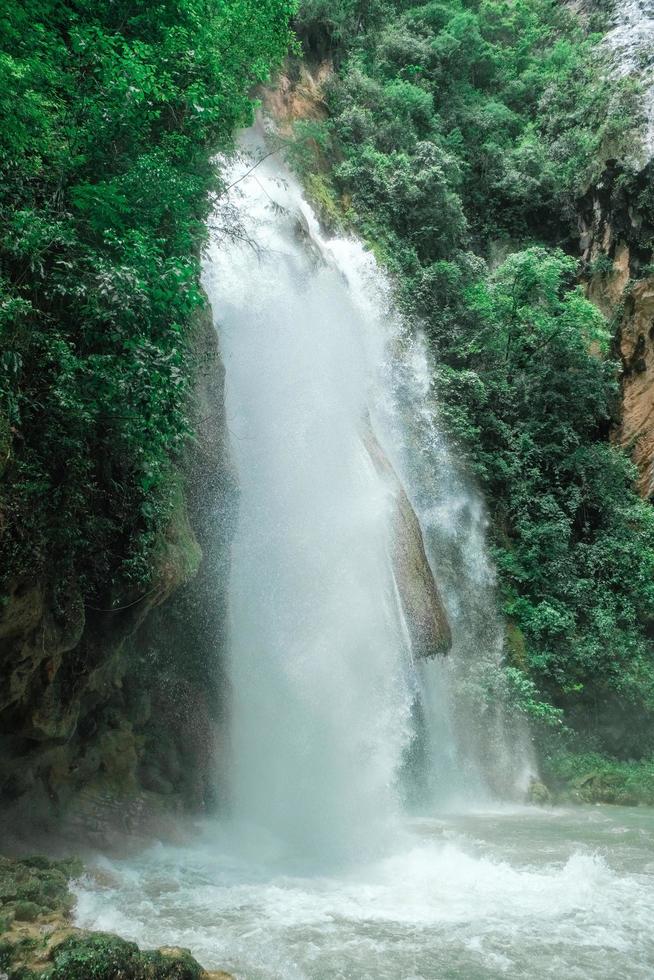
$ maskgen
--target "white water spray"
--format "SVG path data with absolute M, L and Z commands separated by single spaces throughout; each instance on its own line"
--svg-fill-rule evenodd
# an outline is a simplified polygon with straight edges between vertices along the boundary
M 620 74 L 625 77 L 635 77 L 642 83 L 644 90 L 644 107 L 645 123 L 641 138 L 642 167 L 654 157 L 654 0 L 616 0 L 612 28 L 607 34 L 605 43 L 613 56 L 613 63 Z
M 447 666 L 416 663 L 398 599 L 391 555 L 392 493 L 371 460 L 362 435 L 368 425 L 402 479 L 422 522 L 433 572 L 442 577 L 455 634 L 454 658 L 474 657 L 497 668 L 502 635 L 493 611 L 492 576 L 484 554 L 481 507 L 457 477 L 435 421 L 426 350 L 392 313 L 389 286 L 371 256 L 354 239 L 325 240 L 297 185 L 271 156 L 250 174 L 251 159 L 236 163 L 228 208 L 239 211 L 238 240 L 214 242 L 206 268 L 206 283 L 221 339 L 227 379 L 227 416 L 241 491 L 239 522 L 232 553 L 231 604 L 232 753 L 231 788 L 234 824 L 274 850 L 279 846 L 295 856 L 353 852 L 380 845 L 398 817 L 401 769 L 419 741 L 426 784 L 444 805 L 454 796 L 483 794 L 486 783 L 469 744 L 459 753 Z M 524 747 L 508 750 L 502 733 L 485 727 L 485 767 L 503 766 L 502 785 L 524 782 Z M 481 619 L 471 614 L 482 601 Z

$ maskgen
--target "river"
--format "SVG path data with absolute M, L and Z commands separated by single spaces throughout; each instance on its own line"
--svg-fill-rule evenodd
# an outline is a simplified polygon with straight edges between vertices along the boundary
M 90 878 L 78 887 L 78 923 L 115 932 L 146 945 L 177 944 L 188 947 L 207 968 L 230 970 L 238 980 L 486 980 L 490 978 L 584 980 L 644 980 L 654 975 L 654 810 L 597 806 L 543 809 L 516 807 L 428 817 L 408 821 L 387 855 L 331 874 L 236 861 L 228 832 L 220 841 L 212 824 L 191 848 L 154 847 L 128 863 L 100 861 L 101 881 Z

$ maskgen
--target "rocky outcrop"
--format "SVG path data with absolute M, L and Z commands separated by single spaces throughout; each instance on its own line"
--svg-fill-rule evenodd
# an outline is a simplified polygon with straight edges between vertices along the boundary
M 62 598 L 56 579 L 15 590 L 0 619 L 0 671 L 4 680 L 0 712 L 0 794 L 6 807 L 27 794 L 37 797 L 45 810 L 48 800 L 56 807 L 80 786 L 99 778 L 112 785 L 115 791 L 128 792 L 136 790 L 135 769 L 139 748 L 138 729 L 139 711 L 130 700 L 124 681 L 130 666 L 126 648 L 152 609 L 166 600 L 179 585 L 198 568 L 199 552 L 181 500 L 160 551 L 160 561 L 149 593 L 116 610 L 87 607 L 75 586 Z
M 54 816 L 77 837 L 84 833 L 94 844 L 111 843 L 120 833 L 135 834 L 160 828 L 165 816 L 209 805 L 215 795 L 213 756 L 214 733 L 222 718 L 220 658 L 224 640 L 225 598 L 215 586 L 228 560 L 231 516 L 235 501 L 235 482 L 229 466 L 223 400 L 223 373 L 210 311 L 206 308 L 196 322 L 194 344 L 197 374 L 195 407 L 196 435 L 184 463 L 168 528 L 157 549 L 151 586 L 146 593 L 88 604 L 76 582 L 61 583 L 54 568 L 46 580 L 16 584 L 0 615 L 0 831 L 18 827 L 46 828 Z
M 624 300 L 624 311 L 619 333 L 620 353 L 623 366 L 622 389 L 622 407 L 620 423 L 616 431 L 616 439 L 631 453 L 640 473 L 638 487 L 643 497 L 654 498 L 654 277 L 649 277 L 635 282 Z
M 311 68 L 305 61 L 289 59 L 275 81 L 275 85 L 266 87 L 260 90 L 265 113 L 274 120 L 277 133 L 284 138 L 294 138 L 294 124 L 299 121 L 323 121 L 329 116 L 323 93 L 324 85 L 333 73 L 333 66 L 330 60 L 323 60 Z
M 142 952 L 137 946 L 112 934 L 88 932 L 71 926 L 71 911 L 74 901 L 68 885 L 70 879 L 81 875 L 83 869 L 79 861 L 52 861 L 42 857 L 34 857 L 18 860 L 0 856 L 0 976 L 8 980 L 90 980 L 185 980 L 231 980 L 225 972 L 205 972 L 187 950 L 171 947 Z
M 588 296 L 601 310 L 612 324 L 615 336 L 615 353 L 622 363 L 621 384 L 622 394 L 619 416 L 612 437 L 630 453 L 639 470 L 638 489 L 644 497 L 652 497 L 654 490 L 654 208 L 651 198 L 651 184 L 654 168 L 651 164 L 638 173 L 626 173 L 614 162 L 609 162 L 600 181 L 590 189 L 581 203 L 580 214 L 581 249 L 588 271 L 586 286 Z
M 375 468 L 383 477 L 393 494 L 394 504 L 391 531 L 391 554 L 396 585 L 410 636 L 413 654 L 421 659 L 447 653 L 451 647 L 452 637 L 444 606 L 426 554 L 420 523 L 400 480 L 369 425 L 364 431 L 364 443 Z

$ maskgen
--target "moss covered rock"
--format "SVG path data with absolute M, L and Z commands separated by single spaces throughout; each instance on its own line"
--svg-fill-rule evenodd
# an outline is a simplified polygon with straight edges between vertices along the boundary
M 207 975 L 187 950 L 176 949 L 141 952 L 135 943 L 128 942 L 112 934 L 97 933 L 72 935 L 52 950 L 51 957 L 53 964 L 43 975 L 43 980 L 201 980 Z
M 63 915 L 72 907 L 73 901 L 68 885 L 70 879 L 82 873 L 82 863 L 76 860 L 62 861 L 52 861 L 39 857 L 26 858 L 20 861 L 0 856 L 0 914 L 5 915 L 12 912 L 14 918 L 24 921 L 32 921 L 41 913 L 56 912 Z
M 544 769 L 546 778 L 558 801 L 569 801 L 594 804 L 601 803 L 627 806 L 636 805 L 654 806 L 654 759 L 635 761 L 618 760 L 595 753 L 560 752 L 546 760 Z
M 5 980 L 230 980 L 229 975 L 221 973 L 207 974 L 187 950 L 174 947 L 142 952 L 137 945 L 112 934 L 94 933 L 73 928 L 69 923 L 73 901 L 68 882 L 82 873 L 83 867 L 78 860 L 55 861 L 39 856 L 19 860 L 0 856 L 0 979 Z

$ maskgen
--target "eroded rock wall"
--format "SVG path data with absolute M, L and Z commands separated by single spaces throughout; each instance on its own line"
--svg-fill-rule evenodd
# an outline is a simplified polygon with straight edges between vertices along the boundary
M 393 509 L 391 525 L 391 558 L 397 591 L 411 641 L 414 656 L 422 659 L 448 653 L 452 645 L 452 634 L 443 602 L 426 554 L 422 530 L 417 516 L 398 476 L 375 436 L 369 424 L 364 431 L 364 443 L 374 467 L 386 481 L 393 498 Z
M 621 361 L 621 400 L 613 438 L 630 453 L 639 470 L 638 488 L 643 497 L 650 498 L 654 493 L 654 219 L 652 195 L 654 168 L 652 162 L 637 174 L 625 172 L 614 162 L 609 162 L 600 181 L 590 189 L 581 203 L 580 216 L 581 250 L 588 269 L 587 294 L 609 319 L 615 335 L 615 354 Z
M 53 568 L 47 580 L 18 585 L 0 613 L 0 827 L 6 833 L 59 826 L 94 843 L 110 843 L 124 834 L 148 833 L 176 813 L 210 806 L 215 796 L 214 742 L 223 716 L 221 658 L 224 643 L 225 597 L 218 582 L 225 578 L 236 492 L 227 449 L 223 397 L 223 372 L 210 311 L 206 308 L 196 321 L 194 344 L 197 372 L 196 437 L 188 451 L 171 520 L 158 550 L 151 590 L 118 608 L 98 609 L 86 604 L 76 583 L 61 585 Z

